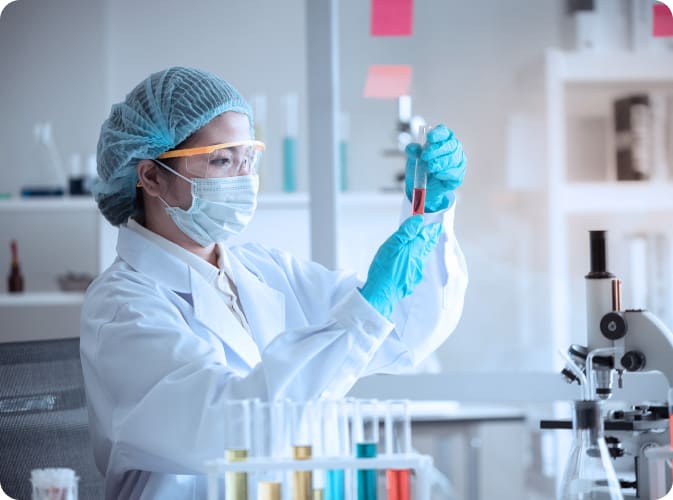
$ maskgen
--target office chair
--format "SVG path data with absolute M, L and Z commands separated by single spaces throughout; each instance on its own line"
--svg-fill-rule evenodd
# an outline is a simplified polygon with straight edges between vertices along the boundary
M 79 338 L 23 342 L 0 343 L 0 484 L 5 493 L 13 499 L 31 499 L 30 471 L 35 468 L 64 467 L 73 469 L 78 477 L 79 500 L 98 500 L 104 497 L 103 480 L 95 465 L 88 432 L 88 418 L 79 353 Z

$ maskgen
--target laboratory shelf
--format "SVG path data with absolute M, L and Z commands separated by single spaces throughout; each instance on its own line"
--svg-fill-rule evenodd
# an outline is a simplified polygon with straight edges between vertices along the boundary
M 665 51 L 585 51 L 567 52 L 556 50 L 549 51 L 550 62 L 555 65 L 558 78 L 567 83 L 613 83 L 636 82 L 665 82 L 673 80 L 673 54 Z
M 570 215 L 595 214 L 644 213 L 673 211 L 673 183 L 669 182 L 643 181 L 615 181 L 613 182 L 594 182 L 572 183 L 567 184 L 561 188 L 561 198 L 563 202 L 563 210 Z
M 0 211 L 13 211 L 28 212 L 33 211 L 37 212 L 50 211 L 76 211 L 89 210 L 93 211 L 98 208 L 92 197 L 72 197 L 66 196 L 64 197 L 50 197 L 12 198 L 4 200 L 0 200 Z
M 7 293 L 0 294 L 0 307 L 37 307 L 60 306 L 77 306 L 82 304 L 84 296 L 84 292 L 68 292 L 55 291 L 51 292 L 33 292 Z

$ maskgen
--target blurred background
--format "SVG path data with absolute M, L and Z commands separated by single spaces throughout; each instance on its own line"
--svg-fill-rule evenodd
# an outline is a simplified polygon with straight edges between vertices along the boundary
M 455 230 L 467 260 L 470 278 L 462 321 L 426 369 L 460 373 L 554 372 L 564 364 L 557 351 L 585 338 L 584 277 L 589 268 L 588 229 L 608 230 L 608 269 L 624 279 L 624 305 L 649 308 L 671 327 L 673 322 L 671 220 L 673 210 L 673 37 L 653 37 L 655 0 L 597 0 L 588 2 L 553 0 L 416 0 L 403 33 L 386 34 L 385 19 L 377 26 L 372 1 L 344 0 L 336 1 L 339 125 L 338 267 L 354 268 L 364 275 L 376 248 L 399 223 L 404 146 L 417 123 L 447 124 L 462 142 L 470 164 L 457 198 Z M 54 0 L 21 0 L 8 4 L 0 18 L 0 153 L 2 157 L 0 199 L 0 269 L 10 269 L 10 241 L 15 238 L 26 286 L 23 301 L 0 293 L 0 335 L 5 341 L 39 337 L 46 328 L 56 335 L 77 334 L 80 297 L 62 293 L 67 279 L 96 274 L 114 258 L 114 231 L 100 219 L 89 196 L 40 198 L 21 196 L 26 187 L 62 185 L 67 193 L 72 179 L 80 179 L 84 188 L 92 172 L 99 128 L 109 109 L 149 73 L 174 65 L 198 66 L 224 76 L 247 97 L 257 112 L 257 136 L 266 142 L 259 212 L 243 239 L 255 239 L 311 258 L 309 176 L 328 175 L 319 165 L 308 165 L 308 65 L 307 2 L 300 0 Z M 506 433 L 533 463 L 539 449 L 519 444 L 529 436 Z

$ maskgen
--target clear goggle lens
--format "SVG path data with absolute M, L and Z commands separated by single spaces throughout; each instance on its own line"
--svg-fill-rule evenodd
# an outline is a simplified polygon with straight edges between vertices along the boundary
M 189 174 L 198 178 L 207 178 L 230 177 L 240 175 L 251 175 L 256 174 L 262 153 L 265 149 L 265 145 L 260 141 L 249 140 L 245 141 L 225 143 L 200 148 L 178 149 L 169 151 L 159 156 L 158 159 L 176 158 Z

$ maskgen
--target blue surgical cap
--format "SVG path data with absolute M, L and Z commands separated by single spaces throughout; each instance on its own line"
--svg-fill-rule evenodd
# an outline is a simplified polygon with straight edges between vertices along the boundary
M 248 115 L 252 131 L 252 114 L 249 105 L 234 87 L 221 78 L 204 70 L 182 67 L 173 67 L 153 74 L 137 85 L 128 95 L 123 102 L 113 105 L 109 116 L 102 125 L 97 148 L 97 167 L 99 178 L 93 189 L 99 209 L 109 222 L 115 226 L 124 223 L 134 213 L 138 162 L 143 159 L 153 159 L 164 152 L 174 148 L 217 116 L 230 110 Z

